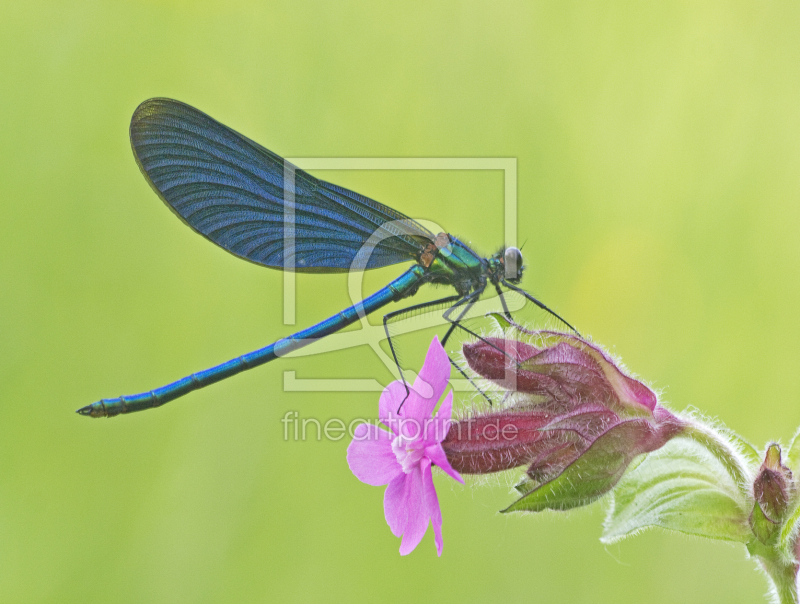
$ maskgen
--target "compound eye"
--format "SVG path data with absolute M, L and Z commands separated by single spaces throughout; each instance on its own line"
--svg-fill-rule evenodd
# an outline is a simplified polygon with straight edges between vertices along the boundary
M 505 250 L 504 255 L 505 277 L 506 279 L 515 280 L 520 279 L 522 266 L 523 264 L 522 255 L 519 249 L 515 247 L 510 247 Z

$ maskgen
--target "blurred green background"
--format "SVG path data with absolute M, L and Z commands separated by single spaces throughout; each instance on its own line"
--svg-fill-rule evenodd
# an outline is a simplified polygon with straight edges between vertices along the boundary
M 505 484 L 459 487 L 437 476 L 444 519 L 445 554 L 437 560 L 430 531 L 415 553 L 403 559 L 382 515 L 382 490 L 358 483 L 344 461 L 347 442 L 284 442 L 281 420 L 289 409 L 321 420 L 375 415 L 376 393 L 283 392 L 283 375 L 392 379 L 367 347 L 280 361 L 214 386 L 155 411 L 107 420 L 80 418 L 73 410 L 97 399 L 154 388 L 292 333 L 282 322 L 282 274 L 238 260 L 189 231 L 154 196 L 135 165 L 128 142 L 128 120 L 139 101 L 163 95 L 190 103 L 286 157 L 518 157 L 519 238 L 529 265 L 524 285 L 661 390 L 674 409 L 696 406 L 762 447 L 768 439 L 789 440 L 800 420 L 800 10 L 796 3 L 623 3 L 406 4 L 270 2 L 95 2 L 3 3 L 0 20 L 0 602 L 211 602 L 380 601 L 703 602 L 761 602 L 767 585 L 738 547 L 653 531 L 609 548 L 600 544 L 602 504 L 566 515 L 502 516 L 496 512 L 512 500 Z M 498 172 L 344 171 L 317 173 L 414 216 L 435 220 L 488 254 L 503 244 L 503 176 Z M 344 275 L 298 277 L 298 326 L 310 325 L 349 303 Z M 405 363 L 417 367 L 433 332 L 404 337 Z M 402 270 L 396 266 L 368 274 L 365 291 L 380 287 Z

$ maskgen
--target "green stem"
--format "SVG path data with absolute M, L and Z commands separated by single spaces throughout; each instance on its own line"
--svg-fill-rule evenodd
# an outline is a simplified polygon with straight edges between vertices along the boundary
M 750 475 L 746 458 L 735 449 L 718 433 L 709 427 L 696 421 L 690 421 L 683 430 L 681 435 L 691 439 L 701 445 L 713 455 L 726 469 L 730 475 L 743 491 L 746 497 L 749 496 Z
M 798 604 L 796 584 L 797 565 L 784 563 L 776 556 L 765 557 L 758 555 L 757 557 L 762 567 L 772 583 L 774 588 L 774 593 L 777 595 L 779 604 Z

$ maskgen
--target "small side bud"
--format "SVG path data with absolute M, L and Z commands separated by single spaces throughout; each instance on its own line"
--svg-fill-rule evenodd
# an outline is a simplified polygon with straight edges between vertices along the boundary
M 753 494 L 755 501 L 754 507 L 749 519 L 751 528 L 758 539 L 765 544 L 769 544 L 773 542 L 776 536 L 787 508 L 793 486 L 792 472 L 781 463 L 781 449 L 778 444 L 774 443 L 768 446 L 764 460 L 753 483 Z

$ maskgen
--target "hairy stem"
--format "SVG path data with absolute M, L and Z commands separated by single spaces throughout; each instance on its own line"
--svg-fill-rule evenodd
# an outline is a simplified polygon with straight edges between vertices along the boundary
M 691 439 L 701 445 L 713 455 L 726 469 L 730 475 L 741 489 L 747 489 L 751 479 L 746 458 L 721 435 L 710 427 L 697 421 L 690 421 L 681 432 L 683 436 Z M 746 496 L 750 494 L 745 492 Z

